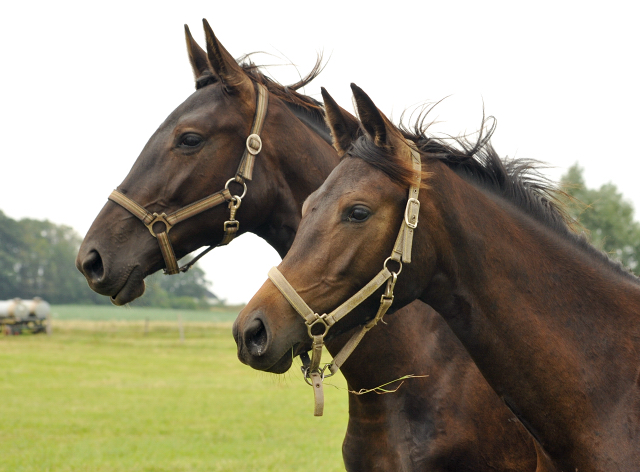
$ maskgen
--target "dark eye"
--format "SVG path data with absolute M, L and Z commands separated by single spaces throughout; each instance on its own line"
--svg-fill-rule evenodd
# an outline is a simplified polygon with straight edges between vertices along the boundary
M 369 217 L 371 213 L 367 208 L 360 206 L 355 206 L 351 211 L 348 217 L 348 221 L 355 221 L 360 222 L 364 221 Z
M 203 141 L 202 137 L 198 135 L 194 134 L 187 134 L 182 136 L 179 143 L 179 147 L 188 148 L 194 148 L 200 145 Z

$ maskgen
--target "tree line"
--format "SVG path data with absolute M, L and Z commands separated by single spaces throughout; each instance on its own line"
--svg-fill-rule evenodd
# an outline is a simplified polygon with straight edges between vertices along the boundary
M 29 299 L 38 296 L 54 304 L 109 304 L 108 298 L 97 294 L 89 288 L 83 276 L 75 267 L 75 258 L 82 239 L 71 227 L 33 219 L 13 220 L 0 211 L 0 300 L 15 298 Z M 586 188 L 582 169 L 576 164 L 570 168 L 561 180 L 561 185 L 570 197 L 568 204 L 571 215 L 578 221 L 593 243 L 636 274 L 640 276 L 640 224 L 633 219 L 634 211 L 633 205 L 625 199 L 614 184 L 608 183 L 597 189 Z M 196 266 L 183 275 L 163 276 L 160 272 L 146 278 L 147 289 L 144 296 L 132 303 L 136 305 L 175 308 L 198 308 L 217 298 L 209 290 L 211 284 L 206 278 L 203 270 Z
M 0 300 L 16 298 L 29 299 L 38 296 L 54 304 L 110 304 L 108 297 L 97 294 L 90 289 L 84 277 L 75 267 L 75 260 L 82 238 L 69 226 L 55 224 L 49 221 L 27 219 L 15 220 L 7 216 L 0 209 Z M 159 273 L 146 278 L 147 289 L 144 296 L 133 302 L 134 305 L 173 308 L 195 308 L 204 306 L 217 297 L 208 290 L 211 284 L 206 278 L 204 271 L 195 265 L 187 273 L 174 276 L 163 276 Z

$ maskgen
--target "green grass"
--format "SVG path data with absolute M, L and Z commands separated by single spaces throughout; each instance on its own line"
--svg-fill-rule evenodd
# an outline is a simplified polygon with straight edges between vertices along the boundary
M 324 471 L 342 471 L 341 446 L 348 415 L 346 385 L 342 377 L 326 382 L 340 386 L 340 390 L 326 386 L 325 417 L 313 417 L 313 393 L 303 381 L 296 365 L 285 377 L 261 373 L 241 364 L 237 359 L 229 324 L 185 323 L 185 343 L 180 343 L 176 322 L 151 322 L 149 333 L 145 335 L 143 321 L 95 321 L 93 310 L 90 320 L 68 321 L 75 317 L 68 308 L 53 307 L 57 315 L 52 336 L 34 335 L 0 337 L 0 445 L 0 471 L 295 471 L 318 467 Z M 172 318 L 165 310 L 154 310 L 151 319 Z
M 232 306 L 213 307 L 208 310 L 199 310 L 161 309 L 150 307 L 132 307 L 128 306 L 118 307 L 111 305 L 57 305 L 52 308 L 53 320 L 81 320 L 104 321 L 143 321 L 147 318 L 151 321 L 176 321 L 179 313 L 184 321 L 191 322 L 210 322 L 221 323 L 234 321 L 241 308 Z

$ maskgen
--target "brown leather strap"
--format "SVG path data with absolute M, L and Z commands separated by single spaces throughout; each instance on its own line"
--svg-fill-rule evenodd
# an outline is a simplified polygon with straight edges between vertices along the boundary
M 236 173 L 236 180 L 241 182 L 241 179 L 251 181 L 255 158 L 262 148 L 262 142 L 260 136 L 264 123 L 268 106 L 268 92 L 265 86 L 257 83 L 257 99 L 256 110 L 250 136 L 247 138 L 246 147 L 242 157 L 241 162 Z
M 171 244 L 169 240 L 167 232 L 162 232 L 156 234 L 161 252 L 165 261 L 166 266 L 165 273 L 171 275 L 176 274 L 180 272 L 178 264 Z

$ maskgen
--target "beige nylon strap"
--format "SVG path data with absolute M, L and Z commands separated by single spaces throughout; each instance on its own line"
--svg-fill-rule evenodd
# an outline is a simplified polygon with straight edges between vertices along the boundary
M 247 139 L 245 150 L 236 174 L 236 180 L 240 182 L 242 179 L 251 181 L 255 158 L 262 148 L 262 142 L 260 136 L 264 123 L 268 106 L 268 92 L 265 86 L 257 83 L 257 96 L 256 111 L 250 135 Z
M 382 286 L 393 274 L 385 266 L 370 282 L 345 302 L 328 315 L 327 314 L 328 324 L 333 325 L 345 316 Z
M 417 226 L 420 203 L 418 199 L 421 182 L 421 162 L 420 155 L 413 143 L 408 142 L 411 152 L 411 159 L 412 167 L 415 172 L 415 181 L 410 187 L 402 225 L 394 246 L 391 257 L 392 260 L 410 263 L 411 259 L 412 244 L 414 231 Z
M 316 320 L 317 316 L 313 310 L 309 307 L 288 282 L 278 269 L 276 267 L 272 267 L 267 274 L 269 278 L 296 311 L 304 318 L 307 323 L 311 323 Z
M 324 403 L 323 380 L 321 372 L 316 371 L 311 371 L 310 376 L 311 384 L 314 390 L 314 416 L 323 416 Z
M 340 369 L 343 364 L 353 352 L 368 331 L 374 327 L 384 316 L 392 304 L 394 296 L 388 297 L 384 295 L 381 298 L 381 302 L 377 314 L 370 322 L 365 325 L 361 326 L 359 330 L 347 342 L 329 365 L 329 369 L 332 374 L 334 374 Z
M 176 274 L 180 272 L 178 264 L 171 244 L 169 240 L 167 232 L 156 233 L 156 237 L 158 241 L 161 252 L 165 261 L 165 273 L 171 275 Z
M 154 219 L 151 213 L 141 206 L 120 192 L 114 189 L 107 199 L 111 200 L 126 209 L 140 220 L 146 225 Z
M 167 221 L 172 225 L 176 224 L 198 214 L 228 201 L 231 199 L 231 193 L 227 188 L 220 191 L 193 203 L 173 213 L 166 217 Z

